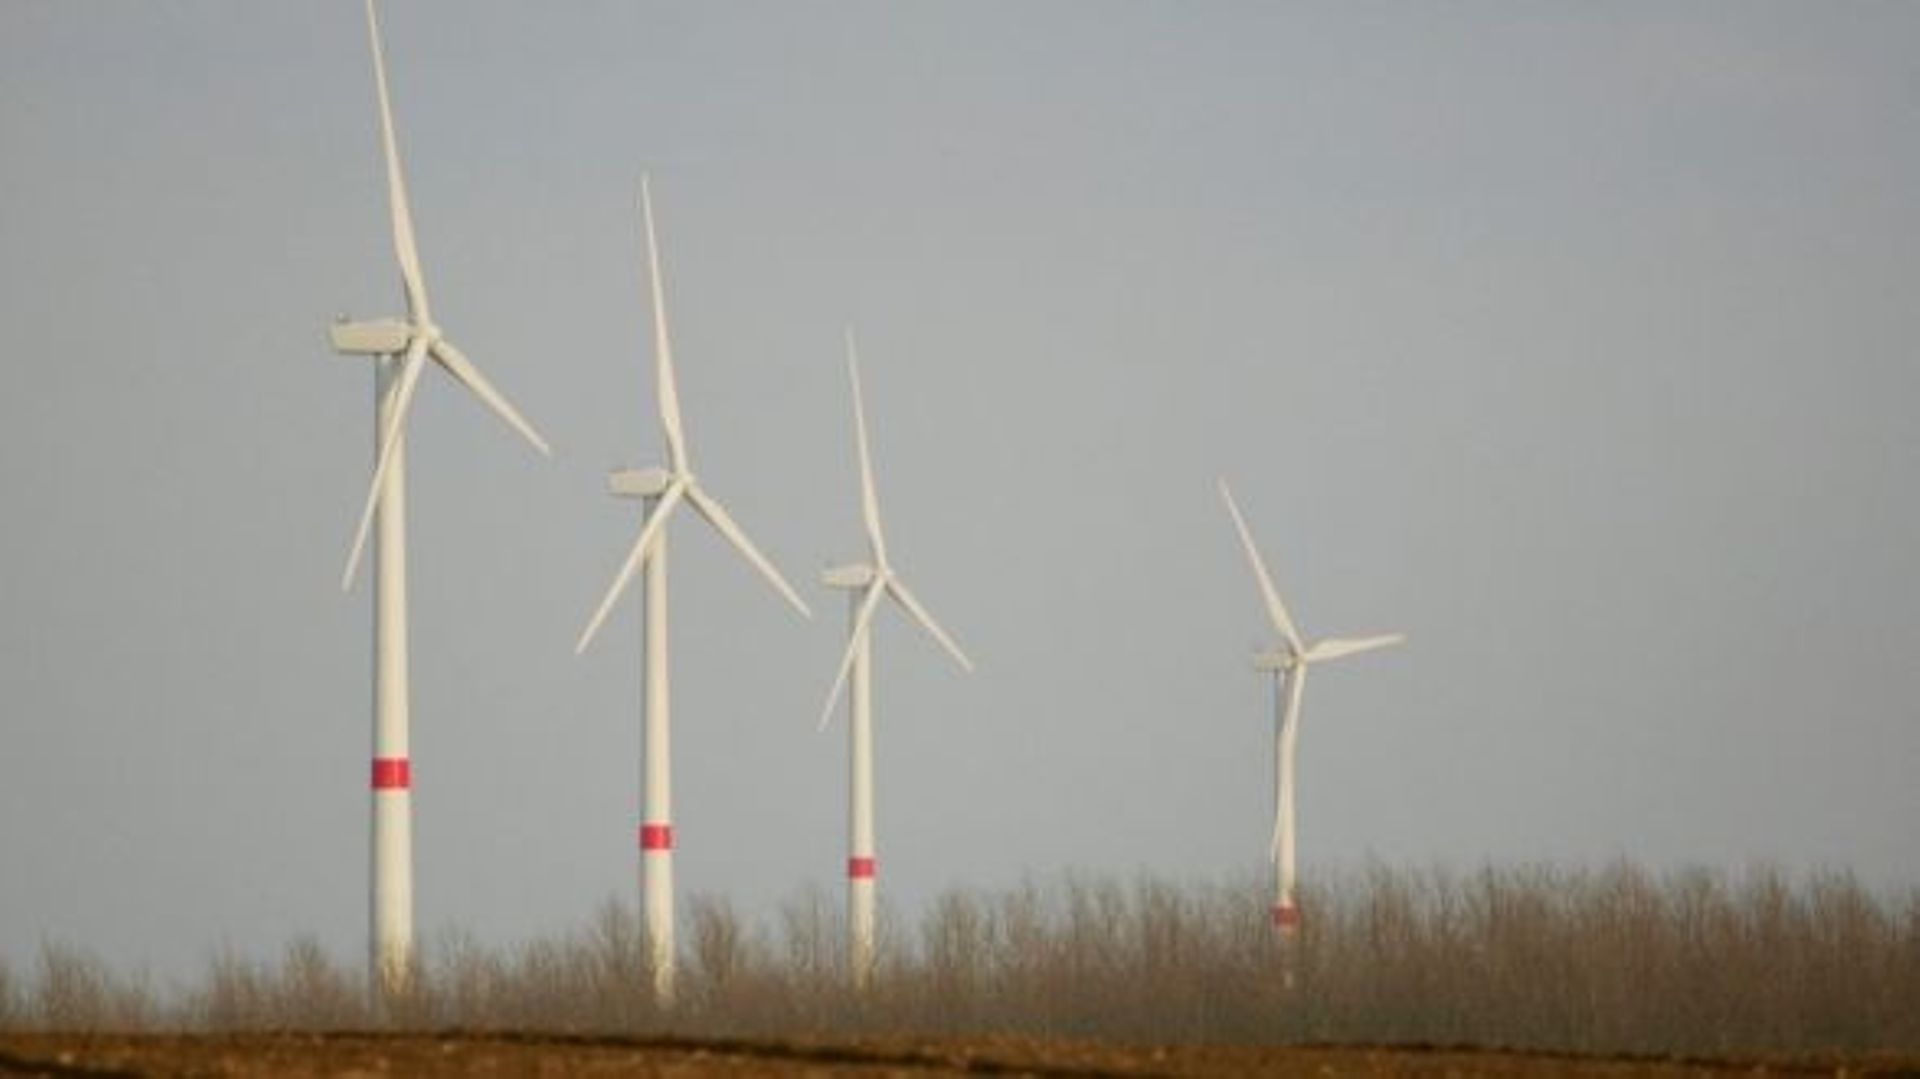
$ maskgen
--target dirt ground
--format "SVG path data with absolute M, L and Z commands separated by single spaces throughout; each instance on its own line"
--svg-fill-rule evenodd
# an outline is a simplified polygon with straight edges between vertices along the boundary
M 1523 1076 L 1920 1075 L 1920 1057 L 1695 1061 L 1601 1058 L 1456 1049 L 1315 1047 L 1279 1049 L 1207 1047 L 1125 1047 L 1012 1039 L 954 1040 L 884 1040 L 831 1043 L 592 1038 L 496 1034 L 285 1034 L 243 1035 L 0 1035 L 0 1076 L 206 1076 L 377 1077 L 638 1075 L 653 1076 L 879 1075 L 1196 1076 Z

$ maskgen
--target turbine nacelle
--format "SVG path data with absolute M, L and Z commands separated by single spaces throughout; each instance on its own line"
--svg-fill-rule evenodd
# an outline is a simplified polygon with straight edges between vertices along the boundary
M 334 351 L 346 355 L 363 355 L 384 356 L 405 353 L 414 335 L 415 327 L 407 321 L 395 318 L 388 318 L 365 321 L 353 321 L 343 316 L 329 326 L 329 339 Z
M 821 576 L 826 587 L 844 590 L 859 590 L 868 587 L 881 575 L 879 570 L 872 566 L 864 564 L 852 564 L 826 569 Z
M 1265 672 L 1287 672 L 1302 664 L 1300 657 L 1289 651 L 1272 650 L 1256 653 L 1252 660 L 1254 669 Z
M 640 469 L 615 469 L 608 476 L 608 492 L 611 496 L 630 498 L 656 498 L 662 496 L 675 480 L 674 474 L 659 466 Z

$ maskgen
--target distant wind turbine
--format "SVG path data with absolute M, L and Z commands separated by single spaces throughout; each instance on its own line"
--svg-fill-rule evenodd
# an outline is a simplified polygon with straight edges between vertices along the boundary
M 854 987 L 863 990 L 870 984 L 875 958 L 874 909 L 876 863 L 874 832 L 871 718 L 871 622 L 883 597 L 891 596 L 966 672 L 974 669 L 968 658 L 901 581 L 888 559 L 875 490 L 853 332 L 848 328 L 846 338 L 861 483 L 862 512 L 869 543 L 869 561 L 829 569 L 824 576 L 825 584 L 850 592 L 850 639 L 822 714 L 820 728 L 826 729 L 839 695 L 851 678 L 849 697 L 850 784 L 848 882 L 849 961 Z
M 618 469 L 608 478 L 611 495 L 643 499 L 644 522 L 628 554 L 576 643 L 576 654 L 585 651 L 636 572 L 644 565 L 644 687 L 642 813 L 639 836 L 644 917 L 655 1000 L 665 1006 L 675 999 L 675 968 L 667 636 L 666 523 L 678 505 L 689 504 L 782 594 L 803 616 L 811 614 L 801 597 L 694 476 L 685 442 L 671 353 L 659 257 L 648 181 L 643 175 L 640 200 L 646 239 L 654 320 L 656 395 L 668 462 L 667 468 Z
M 1406 638 L 1400 633 L 1355 639 L 1325 639 L 1308 645 L 1288 613 L 1256 547 L 1251 534 L 1224 478 L 1218 486 L 1237 530 L 1264 599 L 1271 622 L 1282 639 L 1278 648 L 1256 655 L 1254 666 L 1274 674 L 1278 708 L 1275 820 L 1271 851 L 1276 864 L 1276 898 L 1271 913 L 1274 926 L 1284 940 L 1292 938 L 1300 919 L 1295 893 L 1295 753 L 1301 700 L 1307 671 L 1312 663 L 1344 657 L 1400 643 Z
M 342 580 L 343 589 L 350 588 L 371 527 L 378 520 L 375 544 L 374 697 L 370 957 L 375 985 L 390 992 L 405 987 L 413 960 L 405 531 L 404 437 L 406 416 L 421 375 L 429 358 L 544 454 L 549 446 L 433 322 L 420 266 L 393 123 L 382 46 L 373 0 L 366 0 L 366 10 L 374 63 L 393 237 L 408 309 L 408 316 L 364 322 L 336 321 L 329 330 L 333 348 L 340 353 L 376 356 L 376 465 Z

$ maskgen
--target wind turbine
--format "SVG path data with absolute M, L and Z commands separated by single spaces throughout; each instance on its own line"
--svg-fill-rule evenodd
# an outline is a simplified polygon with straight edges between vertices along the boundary
M 637 570 L 644 566 L 644 600 L 642 818 L 639 830 L 643 908 L 655 1000 L 664 1006 L 673 1003 L 676 960 L 674 938 L 667 634 L 666 523 L 676 508 L 687 503 L 732 545 L 803 615 L 812 616 L 800 596 L 694 476 L 684 437 L 673 368 L 657 242 L 648 181 L 643 174 L 640 197 L 647 248 L 654 319 L 656 396 L 666 445 L 667 468 L 617 469 L 609 477 L 610 495 L 643 499 L 644 523 L 604 597 L 576 642 L 576 655 L 586 650 Z
M 870 982 L 875 960 L 874 925 L 875 860 L 871 728 L 871 622 L 883 597 L 890 596 L 967 672 L 973 669 L 971 661 L 900 580 L 888 560 L 875 492 L 853 332 L 849 327 L 846 338 L 861 482 L 862 512 L 869 543 L 869 561 L 829 569 L 823 576 L 827 586 L 849 591 L 851 636 L 819 723 L 823 731 L 831 719 L 839 694 L 851 679 L 849 696 L 850 802 L 849 808 L 848 911 L 850 969 L 856 989 L 865 990 Z
M 1234 522 L 1260 588 L 1274 628 L 1281 638 L 1279 646 L 1255 656 L 1255 669 L 1273 672 L 1278 708 L 1275 820 L 1271 851 L 1276 864 L 1276 899 L 1271 911 L 1273 924 L 1283 941 L 1291 939 L 1300 922 L 1295 893 L 1295 757 L 1300 705 L 1307 671 L 1311 664 L 1366 652 L 1402 642 L 1406 637 L 1399 633 L 1354 639 L 1325 639 L 1308 644 L 1285 608 L 1224 477 L 1218 487 Z
M 405 988 L 413 959 L 405 529 L 404 430 L 408 407 L 429 358 L 538 449 L 549 455 L 548 445 L 433 322 L 420 265 L 393 124 L 383 50 L 373 0 L 365 2 L 374 65 L 394 244 L 407 304 L 408 316 L 363 322 L 337 321 L 330 327 L 331 344 L 338 353 L 376 357 L 376 465 L 342 580 L 342 590 L 350 588 L 372 524 L 379 521 L 375 542 L 374 697 L 371 846 L 370 959 L 375 985 L 389 992 Z

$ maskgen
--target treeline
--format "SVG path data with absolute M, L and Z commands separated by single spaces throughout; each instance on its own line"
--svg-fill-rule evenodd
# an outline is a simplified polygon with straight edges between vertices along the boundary
M 431 942 L 409 993 L 374 1007 L 359 963 L 343 964 L 310 941 L 294 942 L 276 962 L 219 955 L 196 986 L 158 990 L 145 980 L 120 978 L 82 951 L 50 944 L 27 966 L 0 965 L 0 1027 L 73 1030 L 445 1028 L 770 1037 L 996 1033 L 1149 1043 L 1425 1043 L 1644 1053 L 1920 1049 L 1920 893 L 1878 896 L 1844 873 L 1795 878 L 1767 868 L 1734 877 L 1700 869 L 1660 875 L 1624 862 L 1596 871 L 1525 867 L 1463 873 L 1372 868 L 1305 888 L 1300 936 L 1282 953 L 1270 934 L 1264 888 L 1065 878 L 998 892 L 948 892 L 913 925 L 883 916 L 881 964 L 870 992 L 857 996 L 847 988 L 839 895 L 813 890 L 785 903 L 771 921 L 751 924 L 723 900 L 694 899 L 685 914 L 678 1004 L 669 1012 L 654 1008 L 634 912 L 610 903 L 585 931 L 498 949 L 455 934 Z

